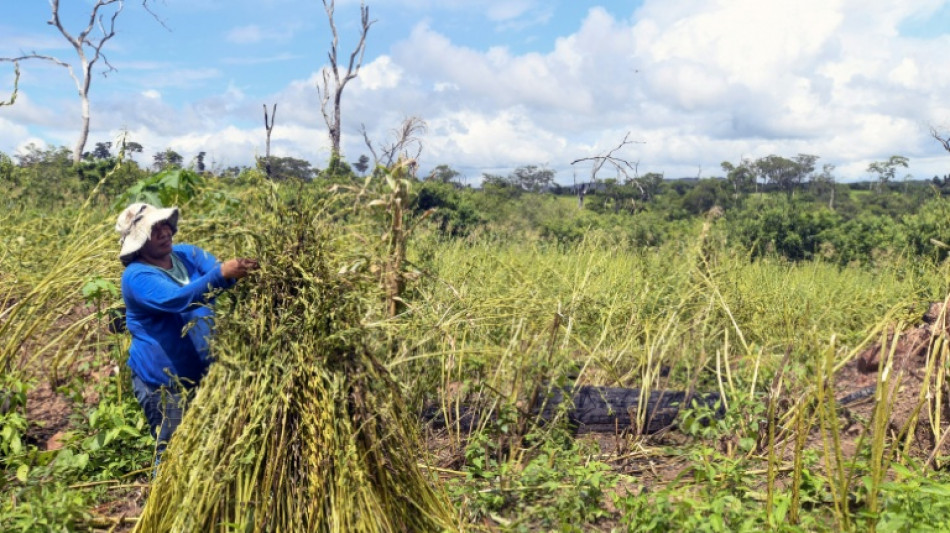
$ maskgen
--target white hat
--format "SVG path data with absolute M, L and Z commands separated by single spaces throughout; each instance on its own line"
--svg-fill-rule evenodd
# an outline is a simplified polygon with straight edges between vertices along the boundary
M 121 248 L 119 257 L 124 265 L 128 265 L 135 257 L 138 252 L 151 236 L 152 227 L 157 223 L 168 222 L 173 230 L 173 234 L 177 232 L 177 227 L 179 216 L 179 211 L 177 207 L 163 208 L 158 208 L 152 205 L 144 203 L 134 203 L 129 206 L 119 215 L 116 225 L 116 230 L 120 235 L 120 242 Z

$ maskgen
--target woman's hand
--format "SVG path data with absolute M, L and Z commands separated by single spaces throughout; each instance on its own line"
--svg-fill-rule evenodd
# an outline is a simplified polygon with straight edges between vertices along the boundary
M 231 279 L 240 279 L 246 276 L 252 271 L 259 267 L 257 260 L 246 258 L 238 258 L 225 261 L 221 266 L 221 270 L 223 277 Z

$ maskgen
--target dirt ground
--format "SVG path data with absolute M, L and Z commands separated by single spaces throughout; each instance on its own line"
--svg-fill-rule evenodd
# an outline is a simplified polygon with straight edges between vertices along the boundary
M 36 385 L 27 392 L 26 412 L 30 425 L 24 440 L 42 450 L 53 451 L 61 449 L 69 431 L 73 429 L 78 410 L 97 405 L 100 400 L 95 386 L 110 378 L 118 372 L 118 362 L 102 356 L 102 346 L 98 351 L 94 343 L 98 327 L 99 339 L 108 338 L 105 324 L 93 324 L 86 333 L 82 343 L 85 347 L 77 354 L 69 368 L 62 369 L 54 375 L 46 365 L 24 360 L 21 365 L 27 377 Z M 115 496 L 90 510 L 92 517 L 90 524 L 101 526 L 101 530 L 120 532 L 131 530 L 134 523 L 125 519 L 140 515 L 144 504 L 148 478 L 142 475 L 136 479 L 123 480 L 121 484 L 117 481 L 107 491 Z M 70 324 L 96 312 L 89 306 L 77 305 L 63 314 L 44 336 L 54 338 Z M 36 341 L 23 347 L 22 354 L 33 354 Z
M 946 350 L 939 349 L 950 338 L 950 323 L 942 302 L 932 304 L 919 325 L 901 332 L 890 331 L 885 342 L 870 346 L 845 365 L 836 375 L 836 393 L 843 416 L 852 425 L 844 432 L 855 437 L 863 427 L 861 422 L 871 420 L 874 410 L 876 389 L 882 365 L 890 367 L 886 376 L 889 383 L 884 392 L 890 399 L 889 432 L 893 435 L 913 435 L 909 450 L 912 456 L 931 461 L 942 455 L 950 454 L 950 439 L 944 439 L 950 417 L 947 400 L 950 389 L 942 379 L 948 363 Z M 852 402 L 846 403 L 849 398 L 858 398 Z

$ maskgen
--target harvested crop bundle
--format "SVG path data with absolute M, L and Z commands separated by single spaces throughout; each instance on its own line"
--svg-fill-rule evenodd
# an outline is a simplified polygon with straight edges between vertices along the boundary
M 136 531 L 341 531 L 439 531 L 455 529 L 452 507 L 443 493 L 418 465 L 424 451 L 403 404 L 399 388 L 377 356 L 383 346 L 362 323 L 380 304 L 378 281 L 366 268 L 339 268 L 354 261 L 339 244 L 346 240 L 314 206 L 276 204 L 261 212 L 277 212 L 252 223 L 258 236 L 250 252 L 260 260 L 260 270 L 249 282 L 233 291 L 231 306 L 222 311 L 214 346 L 216 359 L 165 454 Z

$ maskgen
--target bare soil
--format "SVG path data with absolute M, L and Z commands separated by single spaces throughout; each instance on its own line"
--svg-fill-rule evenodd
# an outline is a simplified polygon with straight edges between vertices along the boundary
M 51 372 L 49 361 L 20 364 L 25 376 L 36 384 L 27 393 L 26 412 L 30 425 L 25 436 L 25 441 L 43 450 L 54 451 L 62 448 L 80 412 L 99 403 L 97 385 L 118 373 L 118 362 L 101 356 L 104 347 L 96 348 L 95 338 L 108 339 L 106 324 L 94 324 L 84 333 L 80 350 L 72 359 L 70 366 L 55 373 Z M 122 532 L 131 530 L 135 522 L 126 519 L 139 516 L 145 503 L 147 475 L 138 479 L 132 478 L 115 483 L 116 487 L 107 489 L 111 498 L 91 509 L 92 519 L 88 525 L 95 530 Z M 69 325 L 94 313 L 94 309 L 84 305 L 75 305 L 66 312 L 43 334 L 43 338 L 54 338 L 65 330 Z M 21 350 L 23 363 L 29 361 L 40 345 L 40 340 L 31 340 Z
M 950 414 L 946 400 L 949 390 L 946 383 L 938 382 L 939 370 L 947 364 L 946 356 L 933 349 L 936 344 L 946 341 L 950 335 L 950 323 L 942 302 L 932 304 L 919 325 L 901 332 L 889 331 L 885 341 L 868 347 L 849 362 L 836 375 L 836 396 L 839 400 L 860 391 L 869 391 L 872 387 L 876 390 L 864 399 L 842 407 L 842 413 L 849 424 L 845 434 L 857 436 L 863 429 L 863 424 L 873 418 L 876 394 L 886 394 L 890 408 L 889 431 L 894 435 L 912 434 L 909 452 L 915 457 L 927 459 L 934 453 L 941 435 L 947 431 Z M 880 373 L 888 367 L 886 378 L 888 384 L 883 391 L 876 391 Z M 944 439 L 936 454 L 950 454 L 950 440 Z M 932 371 L 928 377 L 928 365 L 933 357 L 939 358 L 931 364 Z M 935 401 L 939 392 L 943 399 L 939 408 Z

